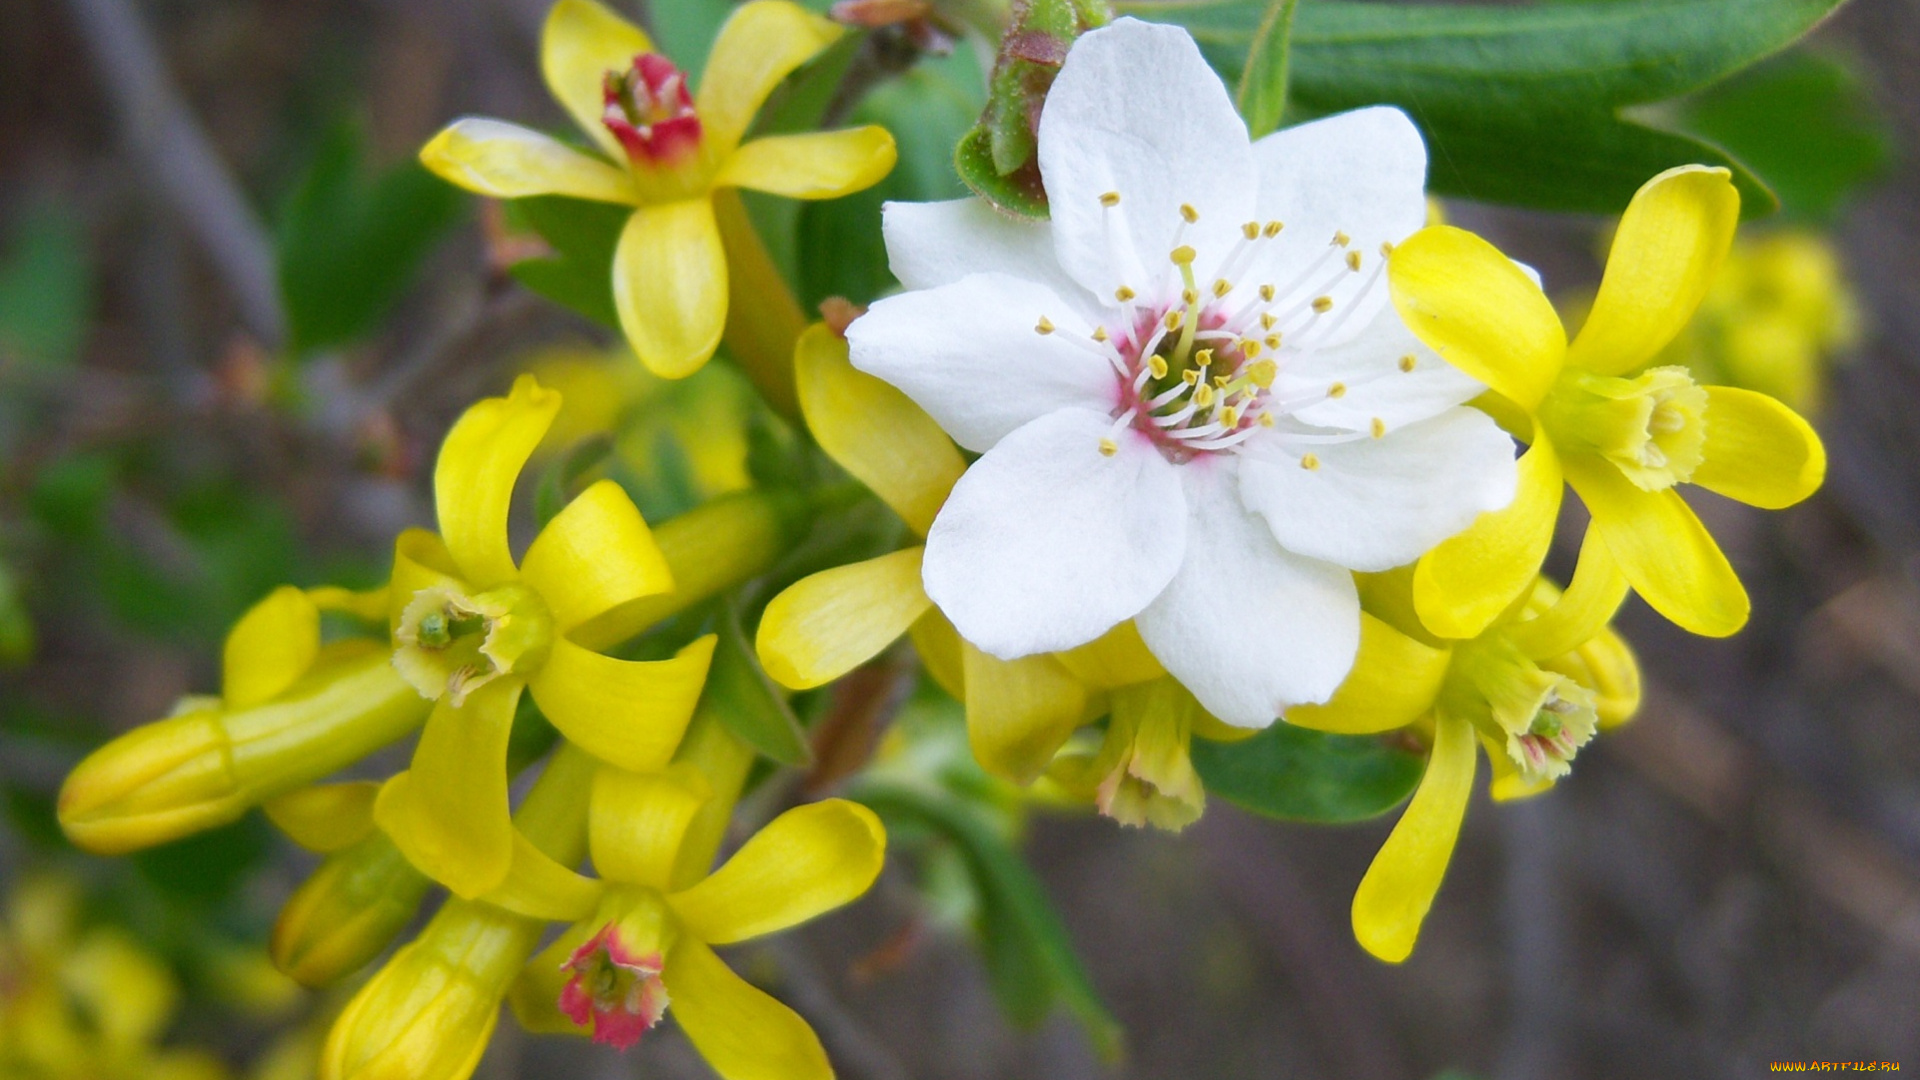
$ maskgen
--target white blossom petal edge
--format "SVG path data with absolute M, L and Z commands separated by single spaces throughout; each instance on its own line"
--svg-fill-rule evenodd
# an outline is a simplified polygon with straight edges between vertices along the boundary
M 1034 224 L 1003 218 L 977 201 L 887 205 L 884 226 L 891 264 L 911 291 L 878 302 L 848 329 L 854 365 L 899 387 L 980 458 L 963 477 L 929 533 L 923 573 L 928 594 L 969 642 L 1002 659 L 1076 647 L 1132 617 L 1155 656 L 1222 721 L 1262 728 L 1292 705 L 1327 700 L 1353 664 L 1360 607 L 1349 572 L 1403 565 L 1514 497 L 1513 442 L 1485 415 L 1462 405 L 1482 388 L 1415 343 L 1384 296 L 1386 254 L 1425 222 L 1425 147 L 1408 117 L 1392 107 L 1357 110 L 1278 132 L 1251 145 L 1225 90 L 1184 30 L 1122 18 L 1074 43 L 1040 116 L 1038 155 L 1052 220 Z

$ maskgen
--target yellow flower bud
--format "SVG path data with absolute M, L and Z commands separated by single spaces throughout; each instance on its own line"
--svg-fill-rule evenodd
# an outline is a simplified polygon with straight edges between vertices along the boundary
M 236 710 L 211 704 L 135 729 L 91 753 L 67 778 L 59 799 L 59 819 L 74 844 L 98 854 L 120 854 L 159 844 L 235 820 L 251 806 L 328 774 L 405 734 L 423 720 L 431 705 L 393 670 L 388 652 L 356 642 L 330 646 L 304 677 L 268 701 Z
M 298 982 L 311 987 L 324 987 L 352 974 L 377 957 L 412 920 L 431 881 L 411 865 L 388 837 L 378 833 L 330 856 L 286 902 L 273 929 L 269 950 L 275 966 Z

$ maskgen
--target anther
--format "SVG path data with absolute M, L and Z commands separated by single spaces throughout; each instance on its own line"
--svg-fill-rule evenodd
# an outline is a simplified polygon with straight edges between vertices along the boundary
M 1180 309 L 1172 309 L 1167 312 L 1164 317 L 1164 325 L 1168 331 L 1176 330 L 1180 327 L 1183 317 L 1183 311 Z
M 1224 279 L 1216 279 L 1212 286 L 1212 294 L 1217 298 L 1224 298 L 1232 289 L 1231 283 Z
M 1198 380 L 1198 374 L 1196 370 L 1189 369 L 1182 372 L 1181 378 L 1184 383 L 1189 386 L 1195 385 Z
M 1212 348 L 1201 348 L 1194 353 L 1194 362 L 1198 368 L 1204 369 L 1212 365 L 1214 354 Z
M 1198 291 L 1192 288 L 1184 288 L 1181 294 L 1182 302 L 1190 306 L 1198 301 Z
M 1379 247 L 1379 252 L 1383 258 L 1390 257 L 1396 246 L 1390 241 L 1383 241 Z
M 1182 204 L 1180 207 L 1180 213 L 1185 222 L 1191 224 L 1197 222 L 1198 216 L 1197 210 L 1190 204 Z
M 1343 231 L 1337 230 L 1333 237 L 1331 242 L 1333 246 L 1346 247 L 1351 243 L 1351 237 Z
M 1229 429 L 1237 427 L 1240 419 L 1239 410 L 1231 405 L 1221 411 L 1219 415 L 1219 422 L 1225 427 Z
M 1259 418 L 1259 425 L 1266 428 L 1272 428 L 1276 425 L 1273 417 L 1270 413 L 1262 413 Z
M 1104 207 L 1110 208 L 1119 204 L 1121 197 L 1119 191 L 1110 191 L 1099 195 L 1099 203 Z
M 1214 376 L 1212 383 L 1215 388 L 1221 390 L 1227 390 L 1230 379 L 1228 375 L 1222 374 Z
M 1042 335 L 1047 335 L 1053 333 L 1056 328 L 1047 317 L 1042 315 L 1035 327 L 1036 332 Z
M 1315 313 L 1323 314 L 1332 309 L 1333 305 L 1333 299 L 1329 296 L 1324 295 L 1313 299 L 1311 306 Z
M 1137 294 L 1130 288 L 1123 284 L 1116 289 L 1114 295 L 1117 302 L 1124 303 L 1131 301 Z
M 1168 367 L 1165 358 L 1155 353 L 1149 360 L 1148 366 L 1154 379 L 1165 378 L 1168 372 Z
M 1275 361 L 1268 359 L 1255 362 L 1249 368 L 1247 373 L 1249 378 L 1258 386 L 1264 390 L 1271 387 L 1278 373 L 1278 366 Z
M 1190 265 L 1196 257 L 1195 249 L 1188 245 L 1181 245 L 1171 251 L 1169 256 L 1172 262 L 1178 265 Z
M 1104 456 L 1111 457 L 1116 455 L 1118 450 L 1118 445 L 1113 439 L 1104 437 L 1099 441 L 1099 452 Z
M 1263 313 L 1260 317 L 1260 323 L 1263 330 L 1272 330 L 1278 320 L 1276 316 L 1271 313 Z
M 1300 463 L 1302 468 L 1310 471 L 1318 469 L 1320 462 L 1316 455 L 1309 453 L 1302 456 Z
M 1262 231 L 1263 235 L 1270 239 L 1278 235 L 1284 227 L 1284 223 L 1278 220 L 1272 220 L 1267 222 Z
M 1206 408 L 1212 404 L 1215 398 L 1214 386 L 1203 383 L 1197 386 L 1194 395 L 1194 403 L 1201 408 Z
M 1361 269 L 1362 261 L 1361 253 L 1357 250 L 1350 250 L 1346 257 L 1346 263 L 1350 271 L 1357 272 Z
M 1280 333 L 1273 333 L 1264 338 L 1264 343 L 1267 348 L 1271 350 L 1279 350 L 1283 339 Z
M 1410 373 L 1414 371 L 1417 363 L 1416 355 L 1411 354 L 1406 354 L 1401 357 L 1398 362 L 1398 366 L 1401 371 L 1405 373 Z
M 1259 289 L 1259 296 L 1262 301 L 1270 303 L 1274 300 L 1275 294 L 1275 287 L 1271 284 L 1262 284 Z M 1263 321 L 1268 317 L 1263 316 Z
M 1091 335 L 1092 339 L 1097 342 L 1104 343 L 1109 340 L 1109 335 L 1104 326 L 1097 328 Z
M 1258 355 L 1262 347 L 1259 341 L 1249 338 L 1241 341 L 1239 346 L 1243 356 L 1249 360 Z
M 1327 392 L 1327 396 L 1332 399 L 1338 399 L 1344 397 L 1347 391 L 1347 386 L 1342 382 L 1336 381 L 1330 385 Z
M 1256 239 L 1260 234 L 1260 224 L 1255 221 L 1246 222 L 1242 227 L 1242 231 L 1244 238 L 1250 241 Z
M 1376 417 L 1371 420 L 1370 429 L 1372 437 L 1376 439 L 1383 437 L 1387 429 L 1385 422 L 1382 418 Z

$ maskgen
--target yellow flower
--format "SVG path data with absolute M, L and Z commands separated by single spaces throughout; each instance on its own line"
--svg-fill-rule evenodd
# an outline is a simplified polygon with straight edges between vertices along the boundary
M 1369 953 L 1396 964 L 1409 956 L 1449 862 L 1473 784 L 1476 735 L 1493 769 L 1492 796 L 1501 801 L 1538 794 L 1568 772 L 1572 758 L 1599 730 L 1624 722 L 1639 708 L 1639 669 L 1625 644 L 1606 624 L 1625 596 L 1628 583 L 1595 533 L 1589 533 L 1572 583 L 1564 594 L 1544 578 L 1537 578 L 1527 599 L 1471 640 L 1445 640 L 1428 633 L 1415 613 L 1417 573 L 1404 569 L 1363 579 L 1363 632 L 1356 666 L 1329 703 L 1289 709 L 1284 719 L 1299 726 L 1348 735 L 1374 734 L 1416 725 L 1430 732 L 1431 754 L 1420 787 L 1357 889 L 1352 908 L 1354 932 Z
M 965 703 L 970 737 L 976 759 L 991 772 L 1027 784 L 1042 774 L 1074 729 L 1106 712 L 1106 691 L 1164 676 L 1130 622 L 1074 651 L 1003 661 L 967 644 L 928 599 L 921 582 L 922 543 L 892 553 L 817 573 L 790 586 L 768 605 L 756 633 L 756 649 L 769 675 L 791 690 L 823 686 L 875 656 L 908 633 L 929 672 L 942 687 Z M 927 414 L 891 385 L 851 367 L 846 340 L 826 325 L 817 323 L 800 336 L 795 362 L 801 409 L 813 436 L 825 452 L 893 509 L 917 538 L 922 538 L 966 464 L 951 440 Z
M 1827 367 L 1836 353 L 1853 345 L 1859 334 L 1859 311 L 1833 245 L 1823 234 L 1806 229 L 1787 229 L 1735 241 L 1692 322 L 1661 357 L 1661 362 L 1689 366 L 1699 378 L 1772 395 L 1800 412 L 1818 412 Z
M 592 1032 L 595 1040 L 626 1048 L 668 1010 L 714 1070 L 728 1080 L 829 1078 L 833 1075 L 817 1036 L 800 1016 L 735 975 L 711 949 L 777 932 L 853 901 L 872 885 L 884 859 L 885 833 L 875 814 L 859 804 L 835 798 L 791 809 L 770 822 L 711 875 L 684 849 L 712 850 L 690 835 L 700 812 L 716 801 L 714 786 L 703 771 L 684 762 L 663 773 L 641 775 L 605 765 L 593 781 L 588 835 L 594 865 L 606 883 L 595 908 L 528 964 L 510 999 L 523 1025 L 537 1032 Z
M 1689 166 L 1662 172 L 1637 193 L 1622 219 L 1593 311 L 1572 343 L 1535 280 L 1482 238 L 1446 225 L 1422 230 L 1393 251 L 1388 272 L 1395 304 L 1414 333 L 1454 365 L 1493 388 L 1486 406 L 1531 446 L 1519 462 L 1519 491 L 1509 508 L 1481 515 L 1473 526 L 1420 559 L 1413 588 L 1420 619 L 1435 633 L 1463 639 L 1477 635 L 1529 587 L 1547 551 L 1565 480 L 1587 505 L 1596 531 L 1634 589 L 1665 617 L 1695 633 L 1721 637 L 1739 630 L 1747 618 L 1750 601 L 1723 553 L 1674 487 L 1689 482 L 1754 506 L 1776 509 L 1801 501 L 1821 484 L 1826 464 L 1822 443 L 1804 419 L 1771 397 L 1743 389 L 1696 385 L 1684 368 L 1648 366 L 1691 318 L 1732 241 L 1740 203 L 1726 169 Z
M 506 398 L 486 399 L 469 408 L 448 434 L 436 465 L 434 486 L 441 534 L 412 530 L 399 537 L 388 595 L 394 665 L 424 698 L 435 700 L 407 771 L 388 779 L 373 806 L 373 818 L 414 865 L 467 899 L 485 894 L 506 876 L 514 850 L 505 765 L 508 735 L 523 686 L 565 737 L 604 760 L 637 770 L 657 769 L 671 758 L 699 696 L 716 638 L 699 637 L 672 659 L 649 662 L 616 660 L 577 642 L 571 633 L 621 606 L 674 589 L 667 562 L 630 498 L 612 480 L 592 484 L 549 522 L 516 565 L 508 544 L 507 517 L 516 478 L 558 410 L 560 397 L 523 375 Z
M 877 127 L 743 140 L 761 103 L 786 76 L 840 37 L 840 27 L 786 0 L 755 0 L 738 8 L 720 31 L 696 93 L 682 72 L 656 51 L 645 33 L 592 0 L 562 0 L 552 9 L 543 32 L 541 66 L 549 89 L 601 153 L 583 153 L 536 131 L 490 119 L 463 118 L 444 130 L 421 150 L 421 162 L 448 181 L 483 195 L 506 198 L 556 194 L 635 207 L 617 245 L 612 270 L 614 299 L 623 331 L 641 361 L 656 374 L 678 378 L 696 371 L 712 355 L 729 321 L 729 250 L 749 226 L 731 189 L 746 188 L 794 198 L 828 199 L 866 188 L 890 171 L 897 155 L 891 135 Z

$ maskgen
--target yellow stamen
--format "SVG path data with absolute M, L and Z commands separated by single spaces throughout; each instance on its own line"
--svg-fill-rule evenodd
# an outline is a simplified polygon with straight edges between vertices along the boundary
M 1183 382 L 1189 386 L 1195 385 L 1198 380 L 1198 374 L 1196 370 L 1189 369 L 1182 372 L 1181 378 Z
M 1197 222 L 1198 216 L 1197 210 L 1190 204 L 1182 204 L 1180 207 L 1180 214 L 1185 221 L 1190 224 Z
M 1196 257 L 1197 253 L 1191 245 L 1182 245 L 1172 250 L 1169 256 L 1172 262 L 1179 265 L 1190 265 Z
M 1158 379 L 1165 378 L 1168 372 L 1167 362 L 1162 356 L 1155 354 L 1149 359 L 1149 367 L 1153 378 Z
M 1243 339 L 1239 344 L 1243 357 L 1250 359 L 1257 356 L 1262 347 L 1260 342 L 1254 339 Z
M 1118 205 L 1121 197 L 1119 192 L 1115 191 L 1110 191 L 1100 195 L 1099 200 L 1102 206 L 1109 208 Z
M 1342 382 L 1337 381 L 1331 384 L 1327 392 L 1328 397 L 1334 399 L 1338 399 L 1343 397 L 1347 391 L 1346 385 Z
M 1136 296 L 1135 292 L 1125 285 L 1121 285 L 1116 289 L 1114 294 L 1116 301 L 1123 303 L 1130 301 Z
M 1117 454 L 1118 447 L 1116 442 L 1110 438 L 1103 437 L 1099 443 L 1099 451 L 1104 456 L 1111 457 Z
M 1213 384 L 1217 389 L 1226 390 L 1228 387 L 1229 379 L 1228 375 L 1223 374 L 1214 376 L 1213 380 Z
M 1277 376 L 1278 364 L 1274 361 L 1269 359 L 1255 362 L 1249 367 L 1247 375 L 1256 385 L 1263 389 L 1270 388 Z
M 1217 298 L 1223 298 L 1232 290 L 1232 285 L 1224 279 L 1218 279 L 1213 283 L 1212 290 L 1213 295 Z
M 1329 296 L 1322 296 L 1314 299 L 1311 306 L 1315 313 L 1319 314 L 1323 314 L 1330 310 L 1333 306 L 1333 299 Z
M 1387 430 L 1386 425 L 1383 419 L 1376 417 L 1372 419 L 1370 427 L 1372 437 L 1377 439 L 1383 437 Z
M 1278 220 L 1272 220 L 1267 222 L 1263 229 L 1263 235 L 1270 239 L 1278 235 L 1284 227 L 1284 223 Z
M 1411 354 L 1401 356 L 1398 363 L 1399 368 L 1402 372 L 1409 373 L 1415 370 L 1417 362 L 1415 355 Z
M 1042 335 L 1047 335 L 1053 333 L 1056 328 L 1047 317 L 1042 315 L 1035 327 L 1036 332 Z
M 1351 240 L 1350 236 L 1343 231 L 1336 231 L 1332 240 L 1333 246 L 1346 247 L 1350 244 Z
M 1198 301 L 1198 292 L 1194 289 L 1190 287 L 1183 289 L 1181 296 L 1184 304 L 1191 305 Z
M 1212 404 L 1215 398 L 1214 388 L 1210 385 L 1202 383 L 1196 387 L 1193 397 L 1195 404 L 1200 408 L 1207 408 Z
M 1275 296 L 1275 287 L 1271 284 L 1262 284 L 1259 289 L 1259 296 L 1263 302 L 1272 302 Z M 1263 322 L 1267 318 L 1270 316 L 1263 316 Z
M 1352 250 L 1348 252 L 1345 261 L 1350 271 L 1357 272 L 1361 269 L 1362 261 L 1361 253 L 1357 250 Z
M 1094 331 L 1091 336 L 1094 341 L 1103 343 L 1109 340 L 1109 335 L 1103 325 Z
M 1194 362 L 1200 369 L 1204 369 L 1210 366 L 1213 361 L 1214 353 L 1211 348 L 1203 348 L 1198 350 L 1194 354 Z
M 1395 245 L 1390 241 L 1383 241 L 1379 248 L 1380 253 L 1383 257 L 1390 257 L 1394 249 Z
M 1272 428 L 1276 425 L 1273 416 L 1269 413 L 1262 413 L 1259 418 L 1259 422 L 1262 427 L 1268 428 Z
M 1225 427 L 1230 429 L 1238 426 L 1240 416 L 1238 408 L 1228 406 L 1219 413 L 1219 421 Z
M 1182 322 L 1183 312 L 1180 308 L 1167 311 L 1163 320 L 1167 330 L 1171 331 L 1179 328 Z
M 1319 466 L 1320 462 L 1316 455 L 1309 453 L 1303 456 L 1300 461 L 1302 468 L 1309 470 L 1316 470 Z
M 1246 223 L 1242 227 L 1243 237 L 1250 241 L 1256 239 L 1260 233 L 1260 223 L 1251 221 Z
M 1281 334 L 1276 333 L 1268 335 L 1264 340 L 1264 343 L 1268 349 L 1277 350 L 1281 347 L 1282 338 Z
M 1263 330 L 1272 330 L 1273 326 L 1277 323 L 1277 316 L 1270 313 L 1264 313 L 1260 318 L 1261 326 Z

